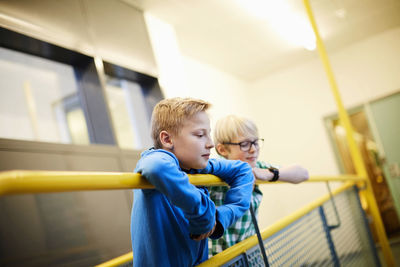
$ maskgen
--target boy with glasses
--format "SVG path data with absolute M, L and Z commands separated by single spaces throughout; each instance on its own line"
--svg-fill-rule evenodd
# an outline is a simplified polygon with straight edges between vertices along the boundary
M 308 171 L 301 166 L 295 165 L 280 168 L 264 162 L 258 161 L 259 151 L 263 144 L 264 139 L 259 138 L 257 127 L 252 121 L 248 119 L 230 115 L 218 121 L 214 130 L 214 141 L 216 145 L 215 149 L 220 156 L 230 160 L 239 160 L 249 163 L 253 170 L 254 175 L 256 179 L 273 182 L 277 180 L 296 184 L 308 179 Z M 251 221 L 251 214 L 248 209 L 244 215 L 240 218 L 225 231 L 223 236 L 216 240 L 211 240 L 212 246 L 210 250 L 210 256 L 214 256 L 231 246 L 255 234 L 255 228 Z M 229 188 L 225 186 L 214 186 L 209 188 L 210 192 L 210 198 L 215 202 L 216 206 L 223 205 Z M 262 193 L 257 185 L 255 185 L 252 194 L 251 203 L 256 215 L 262 199 Z

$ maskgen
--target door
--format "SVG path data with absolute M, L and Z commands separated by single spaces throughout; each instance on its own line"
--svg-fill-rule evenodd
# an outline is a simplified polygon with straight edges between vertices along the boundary
M 398 217 L 391 192 L 387 183 L 380 157 L 383 153 L 375 140 L 371 130 L 373 126 L 369 124 L 366 111 L 368 107 L 360 106 L 349 111 L 350 120 L 353 127 L 355 140 L 361 154 L 373 191 L 386 232 L 389 238 L 400 235 L 400 221 Z M 357 174 L 351 156 L 346 136 L 346 131 L 340 123 L 337 114 L 325 119 L 326 125 L 332 138 L 339 166 L 342 173 L 351 174 Z M 359 197 L 367 214 L 370 214 L 366 200 L 363 196 Z M 371 221 L 371 230 L 375 240 L 377 241 L 377 235 Z
M 369 104 L 369 116 L 370 124 L 375 126 L 373 131 L 375 139 L 380 145 L 384 155 L 381 155 L 381 160 L 385 176 L 394 201 L 395 208 L 398 216 L 400 219 L 400 92 L 399 92 L 390 96 L 374 101 Z

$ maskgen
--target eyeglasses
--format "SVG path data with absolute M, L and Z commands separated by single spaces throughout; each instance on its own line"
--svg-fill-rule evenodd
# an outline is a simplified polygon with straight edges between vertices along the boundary
M 264 140 L 262 137 L 261 139 L 257 139 L 253 141 L 243 141 L 238 143 L 224 142 L 223 143 L 223 144 L 230 145 L 239 145 L 241 151 L 246 152 L 250 151 L 252 145 L 254 145 L 255 149 L 258 149 L 262 147 L 264 142 Z

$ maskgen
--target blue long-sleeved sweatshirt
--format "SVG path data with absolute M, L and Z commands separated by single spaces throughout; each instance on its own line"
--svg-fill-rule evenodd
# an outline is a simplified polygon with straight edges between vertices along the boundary
M 216 208 L 205 187 L 197 187 L 189 183 L 187 173 L 180 168 L 178 159 L 170 152 L 160 149 L 151 149 L 142 153 L 141 158 L 136 167 L 135 172 L 141 173 L 148 181 L 154 185 L 156 189 L 134 189 L 134 201 L 131 218 L 131 231 L 134 266 L 194 266 L 208 259 L 208 248 L 207 239 L 197 241 L 190 239 L 190 234 L 201 234 L 211 231 L 216 220 L 218 228 L 210 238 L 218 238 L 222 235 L 224 230 L 240 217 L 249 208 L 251 195 L 253 187 L 253 176 L 251 168 L 248 164 L 240 161 L 230 161 L 222 159 L 210 159 L 205 169 L 199 170 L 190 170 L 189 174 L 215 174 L 231 186 L 226 195 L 225 204 Z

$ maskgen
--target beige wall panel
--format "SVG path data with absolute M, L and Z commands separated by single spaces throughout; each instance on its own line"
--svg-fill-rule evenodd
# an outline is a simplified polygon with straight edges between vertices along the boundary
M 82 12 L 82 6 L 79 0 L 63 0 L 59 1 L 43 0 L 17 1 L 7 1 L 1 1 L 1 9 L 2 13 L 14 19 L 3 18 L 0 23 L 3 26 L 30 36 L 58 45 L 71 49 L 80 51 L 88 54 L 93 53 L 93 48 L 90 47 L 90 39 L 88 38 L 87 29 L 81 25 L 86 25 Z
M 49 153 L 34 152 L 12 151 L 8 151 L 0 150 L 0 170 L 11 170 L 15 169 L 36 170 L 67 170 L 67 166 L 65 161 L 63 155 L 59 154 Z
M 78 171 L 121 171 L 121 165 L 119 160 L 116 156 L 118 155 L 109 155 L 105 156 L 101 155 L 98 156 L 90 154 L 83 155 L 81 154 L 69 154 L 65 156 L 65 160 L 69 170 Z
M 133 172 L 137 163 L 140 158 L 140 154 L 138 151 L 137 154 L 130 154 L 132 155 L 124 154 L 122 156 L 122 171 L 127 172 Z
M 0 19 L 0 25 L 7 28 L 44 41 L 91 56 L 99 56 L 109 62 L 123 66 L 133 70 L 148 74 L 157 77 L 157 69 L 143 16 L 143 12 L 118 0 L 61 0 L 55 1 L 47 0 L 14 1 L 6 0 L 0 3 L 0 13 L 5 14 Z
M 86 212 L 86 223 L 88 227 L 86 230 L 90 243 L 97 244 L 102 256 L 107 255 L 110 257 L 115 256 L 116 252 L 127 253 L 131 247 L 130 230 L 130 203 L 124 191 L 118 190 L 114 191 L 107 191 L 85 192 L 80 193 L 81 204 Z
M 0 257 L 7 261 L 11 262 L 15 259 L 18 259 L 20 253 L 27 250 L 26 256 L 32 256 L 43 253 L 47 250 L 43 226 L 38 212 L 34 195 L 19 195 L 15 196 L 9 196 L 0 198 L 0 245 L 3 249 L 0 250 Z
M 132 190 L 91 191 L 9 196 L 0 198 L 0 267 L 10 263 L 23 266 L 51 266 L 62 260 L 62 262 L 82 266 L 90 266 L 96 263 L 100 263 L 127 252 L 131 250 L 130 233 L 130 213 L 133 197 Z M 117 147 L 101 145 L 81 146 L 0 139 L 0 170 L 23 169 L 69 170 L 80 171 L 127 171 L 132 172 L 139 157 L 139 152 L 127 150 L 121 150 Z

